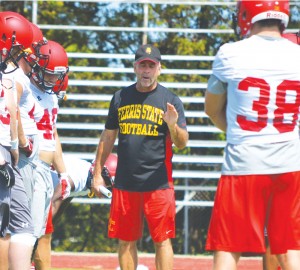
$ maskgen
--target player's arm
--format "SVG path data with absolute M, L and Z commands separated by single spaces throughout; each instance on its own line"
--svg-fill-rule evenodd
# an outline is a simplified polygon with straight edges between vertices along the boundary
M 57 172 L 59 176 L 59 184 L 56 188 L 52 199 L 53 203 L 56 200 L 62 199 L 63 200 L 69 197 L 72 190 L 74 190 L 74 184 L 67 172 L 63 157 L 63 153 L 61 143 L 58 134 L 57 130 L 55 127 L 54 131 L 56 143 L 56 148 L 55 150 L 53 164 L 52 164 L 54 168 Z
M 65 163 L 64 162 L 63 157 L 63 153 L 61 144 L 56 127 L 54 130 L 54 134 L 56 143 L 55 154 L 53 162 L 53 166 L 58 173 L 65 173 L 66 171 Z
M 63 202 L 63 200 L 61 198 L 61 189 L 59 183 L 55 188 L 53 196 L 51 202 L 52 200 L 51 206 L 52 204 L 52 216 L 54 217 L 57 213 L 60 207 Z
M 92 186 L 93 191 L 97 197 L 102 197 L 101 193 L 98 191 L 97 187 L 101 185 L 105 185 L 101 173 L 106 160 L 111 152 L 113 148 L 118 132 L 118 129 L 112 130 L 105 129 L 102 133 L 100 137 L 99 143 L 97 149 L 95 161 L 94 174 Z
M 26 143 L 26 137 L 24 133 L 21 121 L 21 117 L 20 116 L 18 123 L 18 130 L 19 146 L 23 147 Z M 17 98 L 17 104 L 20 104 L 20 101 L 23 94 L 23 89 L 22 85 L 18 82 L 16 82 Z
M 189 136 L 187 130 L 181 128 L 177 125 L 178 115 L 175 106 L 169 103 L 167 103 L 167 110 L 163 115 L 163 120 L 167 123 L 171 138 L 172 141 L 177 148 L 182 149 L 185 147 L 188 141 Z
M 227 100 L 227 93 L 226 84 L 223 83 L 219 81 L 216 77 L 212 75 L 209 80 L 208 83 L 208 89 L 205 93 L 205 112 L 216 127 L 225 132 L 226 132 L 227 128 L 226 112 Z
M 31 156 L 33 148 L 32 140 L 28 138 L 27 137 L 24 132 L 21 115 L 19 113 L 18 124 L 18 131 L 19 147 L 21 151 L 23 151 L 27 157 Z M 17 98 L 17 104 L 20 104 L 20 101 L 23 94 L 23 86 L 18 82 L 16 82 Z
M 11 146 L 12 146 L 10 151 L 12 155 L 13 159 L 13 165 L 17 165 L 19 157 L 18 144 L 18 109 L 16 101 L 14 95 L 14 89 L 13 82 L 9 79 L 4 79 L 3 78 L 2 83 L 5 93 L 5 101 L 7 109 L 10 115 L 10 128 L 11 142 Z

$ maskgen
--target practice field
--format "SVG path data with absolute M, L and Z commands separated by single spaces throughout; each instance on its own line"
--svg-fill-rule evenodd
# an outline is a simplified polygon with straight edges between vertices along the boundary
M 118 266 L 117 255 L 108 253 L 97 254 L 91 253 L 64 253 L 58 252 L 56 253 L 52 253 L 52 269 L 55 270 L 61 269 L 68 270 L 74 269 L 89 270 L 116 270 Z M 191 256 L 175 255 L 174 264 L 174 270 L 212 270 L 212 256 Z M 238 270 L 262 270 L 262 261 L 260 257 L 242 257 L 239 263 Z M 150 270 L 155 270 L 154 258 L 154 254 L 139 254 L 139 265 L 144 265 Z

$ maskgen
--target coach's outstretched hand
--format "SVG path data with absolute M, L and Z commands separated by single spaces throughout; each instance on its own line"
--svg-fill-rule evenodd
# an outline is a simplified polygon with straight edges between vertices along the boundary
M 164 120 L 167 124 L 169 126 L 173 126 L 177 123 L 178 119 L 178 114 L 175 107 L 172 104 L 168 103 L 167 104 L 167 111 L 162 114 L 163 121 Z

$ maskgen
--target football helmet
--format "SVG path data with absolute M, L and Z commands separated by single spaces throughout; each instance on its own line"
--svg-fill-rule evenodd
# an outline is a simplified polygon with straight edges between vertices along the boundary
M 33 37 L 31 42 L 30 47 L 25 50 L 27 54 L 27 55 L 25 58 L 25 59 L 32 67 L 37 63 L 38 59 L 38 58 L 35 54 L 35 49 L 38 45 L 39 46 L 43 45 L 47 43 L 47 39 L 44 37 L 42 32 L 39 27 L 35 24 L 30 22 L 31 30 L 32 28 Z
M 270 19 L 276 19 L 280 20 L 285 28 L 287 27 L 289 20 L 289 0 L 239 0 L 237 3 L 237 20 L 235 32 L 239 35 L 243 36 L 243 37 L 248 35 L 251 27 L 254 23 L 261 20 Z
M 34 52 L 38 59 L 38 63 L 34 66 L 34 70 L 32 76 L 38 87 L 42 90 L 50 94 L 55 94 L 54 88 L 61 82 L 63 82 L 64 78 L 69 71 L 67 54 L 62 46 L 58 43 L 54 41 L 50 40 L 45 44 L 39 44 L 34 48 Z
M 33 35 L 32 30 L 30 26 L 30 22 L 24 17 L 18 13 L 9 11 L 0 12 L 0 51 L 1 61 L 0 72 L 6 73 L 7 64 L 10 62 L 14 65 L 14 68 L 9 70 L 7 73 L 13 72 L 18 66 L 18 62 L 25 54 L 24 50 L 30 46 L 32 41 Z
M 105 165 L 103 166 L 107 168 L 109 172 L 112 177 L 115 177 L 116 173 L 117 163 L 118 162 L 118 158 L 116 154 L 111 153 L 108 157 L 105 163 Z
M 66 91 L 68 86 L 68 74 L 66 74 L 62 81 L 58 81 L 54 87 L 53 86 L 53 91 L 57 96 L 59 98 L 65 100 L 67 99 Z
M 283 37 L 299 45 L 300 45 L 300 31 L 297 33 L 286 33 L 282 34 L 282 38 Z
M 117 164 L 118 158 L 116 154 L 110 153 L 107 159 L 101 172 L 101 176 L 102 176 L 105 183 L 106 187 L 110 188 L 113 186 L 116 173 Z M 89 175 L 88 175 L 86 187 L 89 189 L 91 189 L 92 182 L 95 164 L 95 161 L 93 161 L 89 170 Z

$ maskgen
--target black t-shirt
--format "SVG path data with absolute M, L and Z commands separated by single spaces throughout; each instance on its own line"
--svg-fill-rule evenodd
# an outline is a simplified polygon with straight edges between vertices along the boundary
M 186 129 L 186 122 L 182 102 L 175 94 L 159 84 L 155 90 L 145 93 L 140 92 L 136 90 L 136 83 L 130 86 L 116 92 L 111 100 L 108 118 L 105 125 L 106 130 L 119 129 L 117 155 L 118 153 L 118 162 L 115 180 L 115 187 L 121 189 L 131 191 L 149 191 L 173 187 L 172 170 L 172 143 L 167 125 L 162 118 L 161 113 L 167 111 L 167 103 L 173 104 L 178 112 L 178 126 L 182 128 Z

